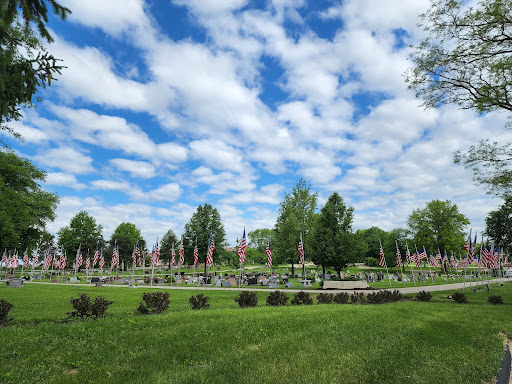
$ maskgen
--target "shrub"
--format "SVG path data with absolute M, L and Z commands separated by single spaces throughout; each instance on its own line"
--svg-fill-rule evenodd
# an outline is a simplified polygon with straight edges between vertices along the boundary
M 211 305 L 207 302 L 209 301 L 209 297 L 202 295 L 204 294 L 199 294 L 196 296 L 191 296 L 189 299 L 189 303 L 192 309 L 195 310 L 208 309 Z
M 296 305 L 300 305 L 302 304 L 307 305 L 311 305 L 313 304 L 313 300 L 310 295 L 309 292 L 299 291 L 301 292 L 296 293 L 291 301 L 291 304 Z
M 339 292 L 334 296 L 333 301 L 337 304 L 347 304 L 349 299 L 349 294 L 344 292 Z
M 240 308 L 255 307 L 256 307 L 258 303 L 258 299 L 256 293 L 254 292 L 247 291 L 243 291 L 234 299 L 236 303 L 237 302 Z
M 420 301 L 427 302 L 431 301 L 432 297 L 431 293 L 427 291 L 421 291 L 417 293 L 416 298 L 416 299 Z
M 504 302 L 501 296 L 496 295 L 492 295 L 488 297 L 488 302 L 491 304 L 495 305 L 499 305 L 504 304 Z
M 367 299 L 368 303 L 373 304 L 381 304 L 385 302 L 383 292 L 377 292 L 375 293 L 370 293 L 367 295 Z
M 168 309 L 170 301 L 169 298 L 170 294 L 166 292 L 153 292 L 151 293 L 143 293 L 142 298 L 144 303 L 141 302 L 137 310 L 140 314 L 158 314 L 163 312 Z
M 267 306 L 285 306 L 287 303 L 289 299 L 288 295 L 285 293 L 277 290 L 272 292 L 267 296 L 266 301 Z
M 366 303 L 366 298 L 364 294 L 365 293 L 359 292 L 357 293 L 353 293 L 350 297 L 352 303 L 355 304 L 362 304 Z
M 334 296 L 333 294 L 324 293 L 320 293 L 316 295 L 316 297 L 318 304 L 329 304 L 333 302 Z
M 91 302 L 91 298 L 86 294 L 82 293 L 76 298 L 71 298 L 70 302 L 75 310 L 75 311 L 66 314 L 70 317 L 81 318 L 102 318 L 106 316 L 107 310 L 109 306 L 114 302 L 109 300 L 108 300 L 101 296 L 95 298 L 94 302 Z
M 460 304 L 464 304 L 468 303 L 468 301 L 466 295 L 463 293 L 455 292 L 452 296 L 452 298 L 455 302 Z
M 399 290 L 395 290 L 392 292 L 387 290 L 385 291 L 381 291 L 374 293 L 369 293 L 367 296 L 367 301 L 372 304 L 377 304 L 402 301 L 403 297 Z
M 11 303 L 6 300 L 1 299 L 3 300 L 0 300 L 0 325 L 3 326 L 7 326 L 9 323 L 14 318 L 10 317 L 9 318 L 9 313 L 13 306 Z
M 377 267 L 379 266 L 378 259 L 371 257 L 366 257 L 364 260 L 364 264 L 369 267 Z

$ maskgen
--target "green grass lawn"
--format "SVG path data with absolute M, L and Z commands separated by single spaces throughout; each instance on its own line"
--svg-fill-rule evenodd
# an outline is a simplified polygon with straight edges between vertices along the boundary
M 502 334 L 512 337 L 512 282 L 503 286 L 493 285 L 490 292 L 466 292 L 470 303 L 462 306 L 446 298 L 451 292 L 434 292 L 432 303 L 408 301 L 381 305 L 320 305 L 272 308 L 265 306 L 266 292 L 258 293 L 259 304 L 257 308 L 239 309 L 234 301 L 238 291 L 201 291 L 210 298 L 210 310 L 191 311 L 187 299 L 200 291 L 169 291 L 171 303 L 168 311 L 162 315 L 140 316 L 135 313 L 143 292 L 153 291 L 158 288 L 75 287 L 28 284 L 21 288 L 9 288 L 0 284 L 0 298 L 13 303 L 13 325 L 0 329 L 0 382 L 7 383 L 440 383 L 487 383 L 497 374 L 503 353 Z M 72 309 L 69 299 L 83 292 L 93 297 L 101 295 L 113 301 L 107 318 L 80 322 L 60 323 Z M 507 305 L 493 306 L 486 302 L 490 294 L 500 294 Z

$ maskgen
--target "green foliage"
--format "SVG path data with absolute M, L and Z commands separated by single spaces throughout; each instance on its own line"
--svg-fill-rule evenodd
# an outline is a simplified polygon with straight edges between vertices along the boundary
M 353 207 L 347 207 L 339 194 L 333 193 L 329 198 L 325 205 L 321 210 L 320 214 L 315 222 L 311 238 L 312 260 L 315 264 L 334 268 L 338 273 L 350 263 L 357 261 L 359 255 L 365 252 L 365 245 L 356 235 L 351 232 L 351 228 L 353 219 Z
M 289 298 L 287 294 L 278 290 L 272 292 L 267 296 L 266 301 L 267 306 L 284 306 L 288 303 Z
M 67 314 L 70 318 L 79 318 L 83 319 L 88 318 L 92 318 L 96 319 L 105 317 L 109 306 L 114 302 L 109 300 L 108 300 L 101 296 L 95 298 L 94 302 L 92 302 L 89 296 L 84 293 L 80 293 L 76 299 L 72 297 L 70 301 L 75 311 L 71 312 Z
M 504 303 L 503 299 L 501 296 L 497 295 L 492 295 L 488 297 L 488 301 L 490 304 L 497 305 L 503 305 Z
M 0 302 L 0 325 L 2 326 L 6 326 L 11 322 L 13 318 L 9 316 L 10 310 L 14 307 L 11 303 L 6 300 L 1 299 Z
M 46 177 L 46 173 L 40 170 L 26 159 L 22 159 L 12 152 L 0 152 L 0 249 L 33 249 L 47 233 L 45 229 L 47 222 L 55 220 L 55 210 L 59 200 L 57 195 L 45 191 L 40 187 L 39 182 L 43 182 Z
M 375 293 L 369 293 L 366 298 L 368 303 L 373 304 L 380 304 L 400 301 L 403 299 L 402 295 L 399 290 L 394 290 L 393 292 L 386 290 L 384 291 L 379 291 Z
M 472 109 L 480 113 L 498 110 L 512 111 L 510 92 L 512 88 L 512 62 L 510 58 L 510 49 L 512 42 L 512 2 L 499 0 L 480 0 L 475 8 L 465 8 L 465 2 L 461 0 L 435 0 L 428 11 L 420 15 L 421 25 L 428 36 L 415 47 L 410 56 L 415 66 L 406 75 L 406 80 L 409 84 L 409 88 L 416 91 L 416 96 L 423 100 L 425 107 L 436 108 L 446 104 L 455 104 L 464 109 Z
M 437 249 L 449 251 L 459 251 L 461 246 L 464 242 L 465 238 L 464 230 L 469 221 L 463 214 L 459 213 L 457 205 L 452 203 L 448 200 L 444 201 L 434 200 L 427 203 L 424 209 L 415 209 L 408 218 L 408 225 L 414 236 L 414 242 L 420 246 L 424 246 L 428 249 Z
M 350 296 L 350 300 L 352 304 L 365 304 L 367 301 L 367 299 L 363 292 L 355 292 Z
M 26 0 L 20 1 L 10 0 L 1 2 L 0 9 L 0 92 L 0 129 L 6 130 L 16 137 L 22 137 L 11 128 L 4 125 L 4 123 L 21 119 L 20 105 L 32 106 L 32 98 L 37 91 L 38 87 L 49 85 L 56 74 L 60 74 L 63 66 L 59 65 L 58 60 L 44 50 L 44 46 L 36 35 L 38 31 L 42 38 L 50 42 L 53 40 L 45 25 L 48 20 L 46 0 Z M 64 20 L 70 10 L 61 6 L 55 0 L 48 0 L 56 14 Z M 37 26 L 37 32 L 32 29 L 33 25 Z M 18 10 L 22 10 L 19 19 Z
M 313 304 L 313 300 L 309 292 L 299 291 L 301 292 L 296 293 L 291 301 L 292 306 L 293 305 L 311 305 Z
M 468 302 L 468 300 L 465 294 L 464 293 L 456 292 L 452 295 L 452 299 L 457 303 L 462 304 L 467 304 Z
M 137 310 L 140 314 L 146 315 L 149 314 L 159 314 L 163 312 L 168 309 L 170 302 L 169 298 L 170 294 L 167 292 L 153 292 L 151 293 L 143 293 L 142 298 L 144 303 L 141 302 Z
M 431 301 L 432 297 L 431 293 L 427 291 L 421 291 L 417 293 L 416 298 L 416 299 L 420 301 L 427 302 Z
M 85 211 L 79 211 L 71 220 L 69 226 L 61 228 L 58 232 L 58 245 L 63 247 L 68 256 L 76 253 L 80 245 L 83 252 L 88 249 L 94 252 L 97 244 L 100 248 L 104 246 L 104 240 L 102 234 L 103 227 L 101 225 L 97 224 L 95 218 L 90 215 Z
M 197 296 L 191 296 L 189 299 L 189 303 L 191 307 L 191 309 L 195 310 L 208 309 L 211 305 L 207 302 L 209 301 L 209 297 L 202 294 L 198 294 Z
M 369 267 L 378 267 L 379 265 L 378 259 L 377 259 L 373 257 L 366 257 L 364 260 L 364 264 Z
M 340 292 L 336 294 L 333 299 L 334 303 L 339 304 L 347 304 L 349 300 L 350 297 L 348 293 L 342 292 Z
M 133 250 L 138 240 L 140 252 L 142 253 L 146 248 L 146 243 L 141 234 L 140 230 L 132 223 L 123 222 L 116 228 L 111 236 L 110 245 L 107 251 L 105 259 L 110 261 L 112 254 L 114 245 L 117 244 L 119 251 L 120 260 L 119 264 L 121 265 L 123 260 L 126 267 L 132 262 L 131 258 Z
M 359 261 L 363 261 L 363 257 L 366 258 L 370 257 L 378 259 L 379 257 L 380 243 L 386 241 L 389 235 L 389 233 L 375 226 L 367 229 L 360 229 L 356 231 L 357 237 L 363 241 L 367 245 L 366 252 L 362 254 Z
M 260 254 L 265 255 L 265 251 L 267 243 L 268 238 L 272 239 L 273 233 L 272 229 L 263 228 L 261 229 L 257 229 L 247 233 L 249 240 L 248 245 L 258 251 Z
M 237 302 L 240 308 L 256 307 L 258 303 L 258 298 L 255 292 L 247 291 L 243 291 L 234 299 L 236 303 Z
M 489 213 L 485 220 L 486 225 L 486 229 L 485 231 L 489 238 L 495 242 L 495 244 L 512 244 L 512 195 L 506 197 L 504 202 L 497 210 L 489 212 Z
M 176 255 L 178 254 L 178 245 L 180 241 L 171 228 L 169 229 L 161 239 L 160 247 L 160 251 L 161 259 L 166 260 L 171 259 L 172 255 L 172 250 L 173 244 L 175 249 Z
M 274 264 L 292 263 L 292 274 L 295 274 L 295 265 L 299 260 L 299 256 L 297 250 L 297 245 L 300 239 L 300 234 L 303 233 L 303 241 L 306 258 L 309 258 L 311 248 L 309 242 L 312 232 L 306 231 L 313 229 L 317 204 L 318 192 L 311 193 L 311 187 L 302 177 L 295 186 L 291 194 L 285 194 L 284 200 L 280 203 L 279 210 L 279 215 L 276 221 L 274 233 L 273 254 L 273 258 Z
M 197 207 L 190 220 L 185 226 L 185 237 L 190 239 L 191 245 L 188 252 L 186 252 L 186 257 L 189 263 L 193 263 L 192 254 L 194 245 L 196 240 L 197 242 L 199 254 L 199 263 L 203 263 L 205 261 L 210 233 L 213 233 L 215 246 L 215 250 L 213 256 L 214 262 L 218 262 L 224 259 L 224 253 L 223 249 L 226 243 L 225 236 L 225 230 L 221 221 L 221 217 L 217 209 L 212 207 L 210 204 L 205 204 Z
M 318 304 L 330 304 L 332 303 L 334 299 L 334 295 L 332 294 L 324 293 L 320 293 L 316 295 L 316 297 Z

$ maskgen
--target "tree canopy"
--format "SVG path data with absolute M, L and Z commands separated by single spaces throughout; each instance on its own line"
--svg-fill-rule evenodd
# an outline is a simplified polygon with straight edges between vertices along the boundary
M 213 234 L 215 245 L 215 250 L 213 256 L 214 262 L 218 261 L 215 256 L 223 256 L 223 248 L 226 244 L 224 227 L 221 221 L 221 217 L 217 209 L 208 204 L 204 204 L 197 207 L 190 220 L 185 226 L 185 239 L 193 247 L 196 241 L 197 241 L 199 255 L 199 263 L 203 263 L 206 258 L 206 254 L 209 242 L 210 233 Z M 186 252 L 187 260 L 189 259 L 190 252 Z
M 273 245 L 273 258 L 275 264 L 288 263 L 292 263 L 292 273 L 294 273 L 294 264 L 299 260 L 299 256 L 297 248 L 301 233 L 302 233 L 306 258 L 309 257 L 310 248 L 309 243 L 310 235 L 314 227 L 315 213 L 317 205 L 317 192 L 311 193 L 311 187 L 305 180 L 301 178 L 293 189 L 292 194 L 285 194 L 284 201 L 281 202 L 279 208 L 279 215 L 276 222 L 274 231 L 275 237 Z
M 117 244 L 119 251 L 120 266 L 123 260 L 126 268 L 130 264 L 133 250 L 138 240 L 139 248 L 142 254 L 146 249 L 146 243 L 141 234 L 140 230 L 132 223 L 122 222 L 114 231 L 110 240 L 110 246 L 105 259 L 111 260 L 114 245 Z
M 36 94 L 38 87 L 44 87 L 50 85 L 56 74 L 60 74 L 63 67 L 54 56 L 45 51 L 39 36 L 49 42 L 54 41 L 46 27 L 48 20 L 48 8 L 46 3 L 50 4 L 54 13 L 64 20 L 71 11 L 60 5 L 54 0 L 8 0 L 0 2 L 0 129 L 8 130 L 17 137 L 21 137 L 4 123 L 21 119 L 21 113 L 20 106 L 32 106 L 32 98 Z M 31 29 L 34 24 L 37 29 Z
M 426 208 L 414 210 L 408 217 L 408 225 L 410 230 L 413 235 L 415 244 L 420 248 L 425 246 L 427 252 L 431 249 L 435 252 L 438 248 L 441 252 L 445 251 L 459 251 L 463 246 L 466 236 L 464 231 L 469 221 L 464 215 L 459 212 L 456 204 L 452 204 L 449 200 L 444 201 L 436 200 L 432 200 L 426 204 Z
M 0 248 L 16 249 L 34 248 L 49 238 L 46 229 L 47 223 L 55 219 L 55 210 L 59 200 L 57 195 L 44 191 L 38 183 L 45 180 L 46 173 L 40 170 L 27 160 L 19 157 L 14 153 L 0 151 Z
M 316 221 L 310 241 L 312 250 L 311 254 L 311 258 L 314 263 L 318 265 L 322 265 L 325 273 L 325 267 L 333 267 L 339 275 L 341 269 L 346 267 L 348 263 L 355 262 L 358 254 L 364 251 L 365 245 L 352 232 L 353 213 L 354 208 L 346 205 L 340 195 L 335 192 L 328 199 L 325 205 L 321 210 L 319 215 Z
M 161 240 L 160 253 L 161 259 L 170 260 L 172 256 L 172 248 L 174 244 L 176 254 L 177 256 L 178 250 L 178 246 L 179 240 L 173 230 L 169 229 L 162 238 Z
M 87 252 L 88 249 L 94 252 L 97 244 L 101 249 L 105 244 L 102 233 L 103 228 L 101 225 L 97 224 L 95 218 L 90 215 L 85 211 L 79 211 L 71 220 L 69 225 L 58 230 L 58 245 L 64 248 L 68 256 L 74 255 L 80 246 L 83 252 Z
M 486 229 L 485 231 L 489 238 L 495 242 L 495 244 L 505 247 L 510 247 L 512 244 L 512 196 L 507 196 L 504 202 L 497 210 L 489 212 L 489 213 L 485 220 L 486 225 Z

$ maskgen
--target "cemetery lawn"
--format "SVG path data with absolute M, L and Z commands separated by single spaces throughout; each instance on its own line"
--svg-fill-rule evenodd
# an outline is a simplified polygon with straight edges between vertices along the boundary
M 0 383 L 281 383 L 490 383 L 497 374 L 503 353 L 503 336 L 512 337 L 512 283 L 492 285 L 490 292 L 465 290 L 470 304 L 457 304 L 445 297 L 454 291 L 432 292 L 433 300 L 429 303 L 410 301 L 379 305 L 325 305 L 273 307 L 265 307 L 266 292 L 258 292 L 259 304 L 256 308 L 239 309 L 234 300 L 237 290 L 213 291 L 168 290 L 171 303 L 168 311 L 162 315 L 140 316 L 134 313 L 143 293 L 159 290 L 146 288 L 67 286 L 28 284 L 21 288 L 0 287 L 0 298 L 13 303 L 11 326 L 0 328 Z M 72 309 L 69 299 L 85 292 L 92 297 L 99 295 L 114 301 L 105 319 L 81 321 L 61 322 Z M 191 311 L 187 298 L 202 292 L 210 297 L 210 310 Z M 493 306 L 486 301 L 490 294 L 502 296 L 506 305 Z

